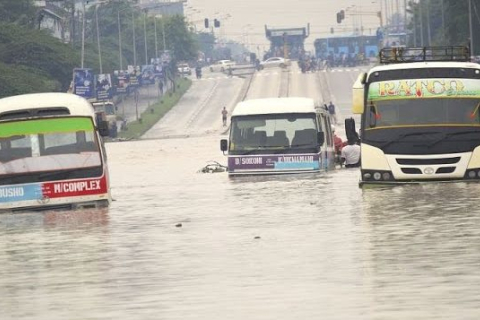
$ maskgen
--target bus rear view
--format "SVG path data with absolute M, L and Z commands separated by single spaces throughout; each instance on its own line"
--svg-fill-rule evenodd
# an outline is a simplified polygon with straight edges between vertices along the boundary
M 273 98 L 271 99 L 259 99 L 242 102 L 238 104 L 232 115 L 230 131 L 230 141 L 222 140 L 222 151 L 228 151 L 228 171 L 230 175 L 249 174 L 269 174 L 315 172 L 325 169 L 334 168 L 333 139 L 329 117 L 324 110 L 315 107 L 313 100 L 305 98 Z

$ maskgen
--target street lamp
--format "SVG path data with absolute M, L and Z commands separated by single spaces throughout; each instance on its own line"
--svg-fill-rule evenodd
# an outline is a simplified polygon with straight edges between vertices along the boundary
M 144 33 L 145 51 L 145 64 L 148 65 L 148 49 L 147 42 L 146 25 L 146 21 L 147 11 L 145 8 L 144 13 Z
M 98 6 L 100 3 L 95 6 L 96 28 L 97 32 L 97 41 L 99 60 L 100 74 L 103 74 L 102 59 L 101 52 L 100 37 L 98 19 Z
M 473 33 L 472 16 L 472 12 L 471 8 L 472 8 L 471 0 L 468 0 L 468 5 L 469 23 L 470 42 L 470 56 L 473 56 L 474 54 L 474 50 Z
M 83 9 L 82 16 L 82 39 L 81 58 L 81 68 L 84 68 L 84 64 L 85 48 L 85 0 L 82 0 Z

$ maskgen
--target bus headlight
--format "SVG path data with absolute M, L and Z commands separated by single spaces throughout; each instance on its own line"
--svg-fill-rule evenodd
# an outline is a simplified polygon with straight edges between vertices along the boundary
M 379 170 L 361 170 L 361 176 L 363 181 L 373 181 L 377 182 L 386 181 L 393 181 L 395 180 L 391 171 Z
M 480 168 L 475 168 L 473 169 L 468 169 L 465 174 L 464 177 L 464 179 L 471 180 L 479 180 L 480 178 Z

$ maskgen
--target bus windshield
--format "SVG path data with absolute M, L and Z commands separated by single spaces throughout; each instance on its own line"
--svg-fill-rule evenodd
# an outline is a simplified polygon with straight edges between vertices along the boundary
M 251 154 L 301 153 L 312 152 L 318 152 L 316 115 L 312 113 L 310 114 L 274 114 L 243 116 L 232 117 L 229 153 L 234 155 Z
M 378 101 L 368 100 L 366 119 L 366 128 L 396 127 L 403 126 L 444 126 L 448 125 L 469 126 L 480 126 L 480 115 L 479 110 L 480 102 L 480 98 L 427 98 L 423 99 L 405 99 Z
M 11 121 L 0 124 L 0 176 L 66 170 L 89 168 L 101 166 L 101 159 L 99 145 L 95 135 L 93 120 L 87 117 L 69 117 L 65 118 Z
M 480 105 L 480 80 L 476 79 L 412 79 L 410 80 L 399 80 L 375 82 L 369 85 L 365 117 L 367 130 L 385 127 L 424 126 L 480 126 L 480 115 L 479 111 Z

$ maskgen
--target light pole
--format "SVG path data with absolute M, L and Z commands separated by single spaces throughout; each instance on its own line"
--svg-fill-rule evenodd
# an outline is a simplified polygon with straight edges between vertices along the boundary
M 148 65 L 148 49 L 147 42 L 146 25 L 146 9 L 144 12 L 144 34 L 145 50 L 145 64 Z
M 83 7 L 82 18 L 82 36 L 81 61 L 81 68 L 84 68 L 84 64 L 85 48 L 85 10 L 85 0 L 83 0 L 82 3 Z
M 155 15 L 154 19 L 154 23 L 155 37 L 155 58 L 158 59 L 158 52 L 157 35 L 157 19 Z
M 98 3 L 95 7 L 96 24 L 97 36 L 97 43 L 99 59 L 100 74 L 103 74 L 102 59 L 101 52 L 100 37 L 98 19 Z
M 468 6 L 469 20 L 469 24 L 470 42 L 470 56 L 473 56 L 474 54 L 474 47 L 473 34 L 472 15 L 471 4 L 471 0 L 468 0 Z
M 134 67 L 135 69 L 137 65 L 136 48 L 136 37 L 135 24 L 135 20 L 134 11 L 132 8 L 132 19 L 133 37 L 133 47 L 134 63 Z
M 118 21 L 118 26 L 119 44 L 119 54 L 120 70 L 123 70 L 123 65 L 122 48 L 121 33 L 120 16 L 120 11 L 118 11 L 118 17 L 117 23 Z
M 420 23 L 420 37 L 421 47 L 424 47 L 424 40 L 423 23 L 423 18 L 422 1 L 420 1 L 419 4 Z

